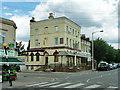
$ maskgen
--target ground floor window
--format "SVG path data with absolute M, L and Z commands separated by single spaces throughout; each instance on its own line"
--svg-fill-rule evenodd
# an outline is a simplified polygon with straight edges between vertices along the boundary
M 35 69 L 34 68 L 34 66 L 31 66 L 31 70 Z
M 27 65 L 26 67 L 27 71 L 29 68 Z
M 58 56 L 56 54 L 54 57 L 54 62 L 58 62 Z

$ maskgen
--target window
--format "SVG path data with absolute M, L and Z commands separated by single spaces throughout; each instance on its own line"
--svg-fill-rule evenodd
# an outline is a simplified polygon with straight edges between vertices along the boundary
M 58 26 L 55 26 L 55 31 L 58 32 Z
M 70 40 L 70 48 L 71 46 L 71 38 Z
M 37 36 L 39 34 L 38 29 L 35 29 L 36 33 Z
M 27 67 L 26 65 L 28 71 L 29 68 L 28 65 Z
M 58 45 L 58 38 L 55 38 L 55 45 Z
M 78 50 L 79 48 L 79 41 L 78 43 Z
M 73 36 L 74 34 L 74 28 L 73 30 Z
M 67 43 L 66 41 L 68 47 L 68 37 L 67 39 Z
M 68 32 L 68 26 L 66 26 L 66 32 Z
M 71 27 L 69 30 L 70 34 L 71 32 Z
M 39 61 L 39 55 L 41 54 L 37 53 L 36 54 L 36 61 Z
M 77 36 L 77 31 L 75 31 L 75 35 Z
M 31 66 L 31 70 L 35 69 L 33 68 L 35 67 Z
M 60 38 L 60 44 L 63 44 L 63 38 Z
M 31 53 L 31 61 L 35 60 L 34 59 L 34 55 L 35 54 Z
M 79 31 L 78 33 L 78 38 L 79 36 Z
M 73 49 L 74 47 L 74 39 L 73 41 Z
M 36 40 L 35 43 L 36 43 L 36 47 L 38 47 L 38 40 Z
M 5 43 L 5 33 L 2 33 L 1 37 L 2 35 L 2 44 Z

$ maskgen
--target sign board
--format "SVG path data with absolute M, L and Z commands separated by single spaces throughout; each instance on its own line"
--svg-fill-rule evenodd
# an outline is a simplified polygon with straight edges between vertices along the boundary
M 0 49 L 0 56 L 5 56 L 5 50 L 4 49 Z
M 14 43 L 9 43 L 8 47 L 9 45 L 9 48 L 13 49 L 11 48 L 16 48 L 16 44 Z
M 14 50 L 7 50 L 7 55 L 10 56 L 18 56 L 18 52 L 17 52 Z M 0 56 L 6 56 L 5 51 L 4 49 L 0 49 Z

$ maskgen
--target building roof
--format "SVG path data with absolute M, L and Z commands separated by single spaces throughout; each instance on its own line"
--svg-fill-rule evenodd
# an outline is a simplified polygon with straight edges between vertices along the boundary
M 81 39 L 91 42 L 89 39 L 90 38 L 86 38 L 85 35 L 86 34 L 81 34 Z
M 16 30 L 17 28 L 17 27 L 13 20 L 11 20 L 3 18 L 0 17 L 0 23 L 10 25 L 14 27 Z
M 38 21 L 32 22 L 30 23 L 35 23 L 48 21 L 57 20 L 67 20 L 81 28 L 81 26 L 71 20 L 66 17 L 57 17 L 59 18 L 47 19 Z

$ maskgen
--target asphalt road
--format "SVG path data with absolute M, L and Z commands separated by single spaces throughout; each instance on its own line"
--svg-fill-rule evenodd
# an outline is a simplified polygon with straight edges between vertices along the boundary
M 8 82 L 4 82 L 3 84 L 3 88 L 25 88 L 25 89 L 28 88 L 44 88 L 42 89 L 51 88 L 91 88 L 96 90 L 96 88 L 108 90 L 110 89 L 114 90 L 118 88 L 119 85 L 120 87 L 120 84 L 118 82 L 120 78 L 118 77 L 120 72 L 120 68 L 116 69 L 107 71 L 92 71 L 90 70 L 78 72 L 50 72 L 52 73 L 48 72 L 19 72 L 18 75 L 18 79 L 15 81 L 13 81 L 13 85 L 14 86 L 10 87 L 9 86 Z M 17 84 L 18 83 L 20 84 Z

